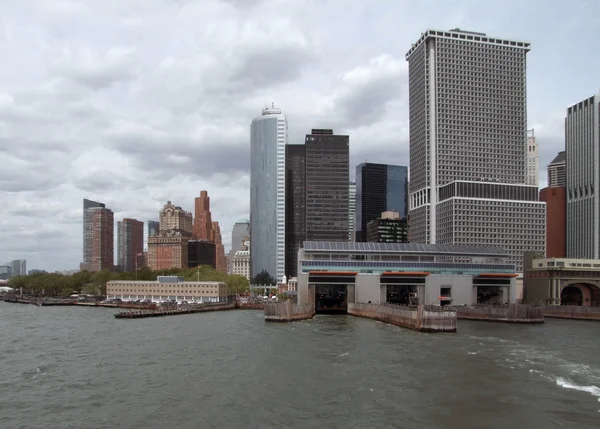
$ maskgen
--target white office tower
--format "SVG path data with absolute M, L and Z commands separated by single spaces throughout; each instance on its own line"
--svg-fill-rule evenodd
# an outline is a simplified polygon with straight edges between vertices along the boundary
M 530 129 L 532 130 L 528 130 L 527 143 L 527 151 L 526 155 L 527 165 L 527 173 L 526 184 L 534 186 L 539 187 L 539 147 L 535 136 L 534 129 Z
M 545 251 L 545 203 L 539 202 L 537 186 L 526 185 L 527 109 L 526 84 L 526 55 L 530 48 L 529 43 L 500 39 L 477 33 L 456 29 L 448 31 L 427 30 L 405 55 L 409 65 L 410 139 L 410 199 L 409 236 L 411 243 L 466 244 L 504 247 L 511 255 L 510 261 L 521 271 L 524 251 L 534 250 Z
M 355 241 L 355 221 L 356 199 L 356 182 L 349 181 L 349 236 L 348 241 L 353 242 Z
M 288 138 L 288 130 L 286 117 L 280 110 L 274 107 L 263 109 L 261 116 L 254 119 L 251 124 L 251 147 L 250 160 L 251 164 L 250 205 L 250 274 L 252 278 L 264 270 L 279 282 L 284 275 L 285 263 L 285 148 Z
M 567 208 L 566 224 L 567 258 L 600 259 L 599 241 L 600 237 L 600 93 L 568 108 L 565 124 Z

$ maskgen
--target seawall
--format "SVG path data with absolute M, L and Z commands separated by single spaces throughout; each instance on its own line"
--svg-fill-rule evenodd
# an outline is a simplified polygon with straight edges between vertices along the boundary
M 315 314 L 314 305 L 303 305 L 293 304 L 289 301 L 278 303 L 270 303 L 264 304 L 264 317 L 265 321 L 274 322 L 290 322 L 300 320 L 304 320 L 313 318 Z
M 544 309 L 544 316 L 551 318 L 558 318 L 580 320 L 600 321 L 600 307 L 565 306 L 559 305 L 555 305 L 553 306 L 546 306 Z
M 456 324 L 457 317 L 455 311 L 446 309 L 442 307 L 420 305 L 414 308 L 385 304 L 352 303 L 354 304 L 348 304 L 348 313 L 355 316 L 363 317 L 372 319 L 398 326 L 415 330 L 421 332 L 456 332 Z
M 498 322 L 511 323 L 531 324 L 544 323 L 544 308 L 521 304 L 510 304 L 506 305 L 481 305 L 466 307 L 454 307 L 458 320 L 468 320 Z

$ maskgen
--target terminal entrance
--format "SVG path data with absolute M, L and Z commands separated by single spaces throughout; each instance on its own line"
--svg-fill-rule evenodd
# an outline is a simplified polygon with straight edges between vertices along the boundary
M 322 314 L 343 314 L 347 313 L 348 305 L 348 290 L 347 285 L 335 284 L 315 284 L 315 312 Z
M 398 305 L 411 305 L 414 303 L 417 290 L 417 286 L 413 285 L 397 284 L 392 285 L 386 285 L 386 303 Z

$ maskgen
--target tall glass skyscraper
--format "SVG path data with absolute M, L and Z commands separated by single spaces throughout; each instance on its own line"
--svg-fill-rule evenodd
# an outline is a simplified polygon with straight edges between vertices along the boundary
M 355 226 L 356 232 L 355 241 L 360 242 L 367 242 L 367 225 L 370 221 L 378 219 L 384 211 L 397 211 L 402 219 L 406 220 L 408 212 L 408 168 L 404 166 L 370 163 L 361 163 L 356 168 L 356 207 Z
M 251 176 L 250 193 L 250 274 L 252 278 L 264 269 L 279 282 L 284 275 L 285 269 L 285 148 L 288 138 L 288 130 L 286 116 L 279 110 L 274 107 L 263 109 L 261 116 L 254 119 L 251 124 L 251 135 L 250 172 Z

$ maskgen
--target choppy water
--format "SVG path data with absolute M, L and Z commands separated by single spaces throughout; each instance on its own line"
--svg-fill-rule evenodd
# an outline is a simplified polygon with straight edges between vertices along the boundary
M 459 333 L 432 335 L 417 333 L 365 319 L 342 316 L 320 316 L 311 321 L 288 324 L 266 324 L 258 311 L 230 311 L 141 320 L 115 320 L 110 309 L 30 306 L 0 303 L 0 429 L 200 428 L 515 428 L 600 428 L 600 323 L 549 320 L 544 326 L 518 326 L 459 321 Z

